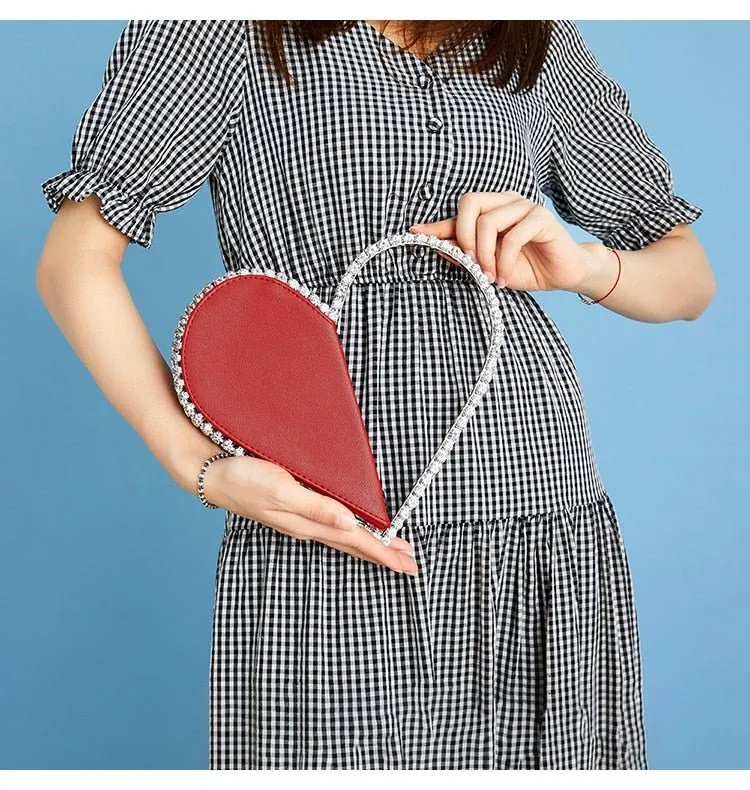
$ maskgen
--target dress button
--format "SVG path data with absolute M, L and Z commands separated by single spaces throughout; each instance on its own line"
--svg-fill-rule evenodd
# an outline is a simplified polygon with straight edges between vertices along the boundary
M 430 183 L 426 183 L 421 185 L 418 191 L 418 195 L 420 199 L 424 200 L 428 200 L 432 197 L 434 193 L 434 189 Z
M 440 118 L 436 117 L 431 117 L 426 123 L 426 128 L 431 132 L 436 132 L 440 130 L 443 126 L 443 122 Z
M 432 81 L 430 77 L 425 74 L 421 74 L 418 78 L 417 83 L 420 88 L 424 89 L 430 86 Z

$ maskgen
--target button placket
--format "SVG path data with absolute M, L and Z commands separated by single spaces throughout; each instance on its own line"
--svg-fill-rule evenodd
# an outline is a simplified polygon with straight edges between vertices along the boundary
M 424 136 L 424 166 L 421 170 L 421 178 L 413 185 L 409 196 L 404 194 L 404 212 L 403 219 L 411 224 L 433 222 L 443 218 L 437 214 L 435 200 L 443 188 L 446 174 L 450 174 L 455 154 L 455 143 L 450 134 L 453 112 L 450 99 L 452 91 L 449 84 L 455 76 L 455 66 L 451 59 L 440 55 L 429 58 L 426 62 L 399 47 L 385 36 L 377 35 L 378 51 L 382 62 L 391 78 L 412 88 L 416 111 L 422 116 L 421 127 Z M 429 253 L 428 248 L 421 246 L 409 247 L 410 254 L 416 259 L 423 260 Z
M 425 151 L 428 161 L 423 172 L 423 178 L 412 194 L 417 208 L 415 220 L 419 223 L 434 222 L 444 218 L 439 213 L 437 204 L 444 204 L 443 200 L 436 200 L 445 182 L 446 174 L 450 174 L 455 154 L 455 143 L 450 133 L 453 108 L 451 102 L 450 88 L 445 85 L 445 81 L 441 79 L 425 98 L 423 129 L 425 137 Z M 415 257 L 422 260 L 431 253 L 427 247 L 415 247 Z

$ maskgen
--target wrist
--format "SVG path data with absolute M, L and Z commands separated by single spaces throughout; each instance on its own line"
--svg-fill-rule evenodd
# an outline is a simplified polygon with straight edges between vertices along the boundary
M 608 248 L 600 242 L 583 242 L 579 244 L 584 254 L 586 272 L 579 282 L 569 290 L 580 294 L 594 300 L 598 300 L 611 290 L 618 276 L 619 264 L 617 256 Z
M 179 486 L 194 496 L 198 496 L 198 478 L 202 465 L 206 459 L 220 452 L 221 448 L 205 436 L 198 434 L 189 444 L 175 451 L 169 466 L 170 474 Z
M 214 481 L 217 474 L 221 475 L 221 467 L 213 473 L 210 479 L 211 483 L 207 490 L 206 477 L 210 469 L 219 461 L 234 457 L 233 455 L 223 450 L 219 450 L 207 458 L 202 465 L 198 478 L 198 497 L 201 502 L 206 508 L 215 509 L 219 507 L 218 493 L 222 490 L 220 485 L 217 486 L 217 492 L 214 492 Z

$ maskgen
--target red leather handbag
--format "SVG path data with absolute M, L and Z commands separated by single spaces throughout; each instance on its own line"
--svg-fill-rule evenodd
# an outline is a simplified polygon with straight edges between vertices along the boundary
M 487 388 L 493 375 L 504 329 L 495 289 L 477 263 L 451 242 L 423 234 L 401 233 L 381 239 L 365 248 L 346 269 L 329 306 L 305 285 L 269 269 L 245 269 L 227 272 L 207 284 L 185 308 L 174 334 L 171 358 L 173 380 L 180 403 L 192 423 L 224 450 L 237 455 L 252 455 L 281 465 L 301 484 L 347 505 L 361 526 L 388 546 L 433 479 Z M 484 366 L 463 408 L 396 515 L 391 519 L 374 457 L 338 331 L 339 318 L 349 287 L 365 263 L 386 249 L 406 245 L 420 245 L 436 249 L 468 270 L 484 294 L 491 322 L 491 338 Z

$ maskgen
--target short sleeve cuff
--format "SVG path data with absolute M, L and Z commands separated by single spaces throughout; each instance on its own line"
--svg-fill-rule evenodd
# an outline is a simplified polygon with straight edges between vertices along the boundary
M 703 213 L 702 209 L 679 196 L 674 195 L 667 203 L 661 203 L 646 207 L 633 217 L 624 225 L 600 238 L 603 244 L 616 249 L 631 250 L 638 250 L 658 240 L 679 224 L 690 224 L 699 218 Z
M 127 194 L 120 188 L 95 171 L 70 169 L 62 172 L 43 182 L 41 188 L 49 206 L 56 214 L 65 197 L 77 202 L 81 202 L 94 192 L 99 196 L 101 203 L 100 213 L 106 221 L 142 247 L 149 248 L 153 238 L 155 212 L 140 200 Z

